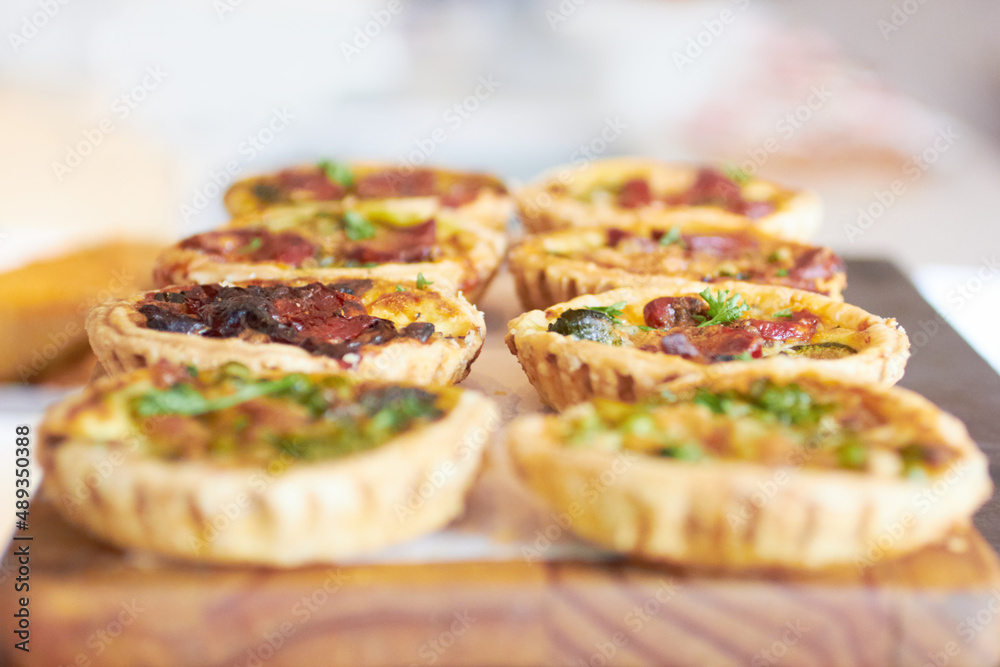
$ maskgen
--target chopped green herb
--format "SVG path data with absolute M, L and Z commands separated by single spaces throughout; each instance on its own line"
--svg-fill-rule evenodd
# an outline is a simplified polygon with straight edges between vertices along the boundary
M 138 415 L 145 417 L 156 415 L 173 414 L 192 416 L 225 409 L 256 398 L 290 389 L 302 379 L 302 375 L 290 375 L 273 381 L 265 380 L 239 386 L 232 394 L 212 399 L 207 398 L 190 384 L 178 383 L 161 390 L 156 389 L 135 398 L 134 406 Z
M 771 317 L 778 318 L 782 318 L 792 320 L 794 316 L 790 308 L 787 308 L 774 313 Z
M 763 382 L 754 387 L 752 395 L 755 400 L 757 407 L 773 415 L 781 422 L 792 425 L 807 423 L 816 423 L 831 407 L 817 404 L 813 402 L 812 396 L 795 384 L 780 387 L 767 382 Z
M 620 321 L 619 318 L 623 315 L 623 311 L 621 309 L 625 307 L 627 302 L 621 301 L 609 306 L 591 306 L 586 309 L 605 314 L 612 319 Z
M 912 444 L 903 447 L 899 450 L 899 454 L 902 460 L 904 475 L 911 479 L 920 479 L 926 476 L 927 449 L 923 446 L 918 444 Z
M 588 412 L 576 420 L 572 425 L 570 433 L 570 443 L 577 446 L 586 445 L 591 438 L 597 433 L 603 431 L 606 427 L 599 414 L 595 412 Z
M 723 392 L 715 393 L 702 388 L 698 389 L 692 401 L 708 408 L 714 413 L 732 416 L 741 416 L 756 410 L 760 416 L 771 415 L 778 421 L 790 425 L 818 422 L 822 416 L 831 410 L 832 406 L 815 403 L 810 395 L 794 383 L 780 388 L 766 379 L 755 384 L 750 393 L 745 394 L 730 390 Z
M 747 351 L 735 356 L 733 360 L 746 361 L 750 361 L 753 359 L 752 354 L 748 351 Z
M 856 440 L 852 440 L 839 446 L 836 451 L 838 465 L 842 468 L 861 470 L 865 468 L 867 464 L 868 450 L 862 443 Z
M 673 227 L 660 238 L 659 243 L 660 246 L 668 246 L 672 244 L 677 244 L 683 248 L 685 244 L 681 236 L 680 228 L 676 226 Z
M 224 364 L 219 370 L 219 374 L 226 377 L 248 381 L 252 379 L 252 375 L 249 369 L 241 363 L 231 361 Z M 193 366 L 189 366 L 189 373 L 193 376 L 197 375 L 197 371 L 192 372 Z
M 782 260 L 782 253 L 779 251 L 774 251 L 768 255 L 767 260 L 770 263 L 775 263 Z
M 378 262 L 366 262 L 361 264 L 361 267 L 366 268 L 371 268 L 379 266 Z
M 750 180 L 751 175 L 734 164 L 731 163 L 724 166 L 724 172 L 727 177 L 738 185 L 744 185 Z
M 710 392 L 703 388 L 699 388 L 696 393 L 692 401 L 696 404 L 704 406 L 716 414 L 726 414 L 733 408 L 733 402 L 730 398 L 723 394 Z
M 406 290 L 403 286 L 399 285 L 396 285 L 395 287 L 395 291 L 398 292 L 405 292 Z
M 324 160 L 318 163 L 319 168 L 323 170 L 330 181 L 338 183 L 346 188 L 350 188 L 354 183 L 354 177 L 348 164 Z
M 434 281 L 430 281 L 425 278 L 422 273 L 418 273 L 416 281 L 416 287 L 421 290 L 425 289 L 429 286 L 434 284 Z
M 348 238 L 353 241 L 371 239 L 376 235 L 376 230 L 373 224 L 355 211 L 346 211 L 343 216 L 344 226 L 345 232 Z
M 705 454 L 701 447 L 693 443 L 684 443 L 680 445 L 664 447 L 657 452 L 661 457 L 677 459 L 683 461 L 697 461 L 705 458 Z
M 621 424 L 620 429 L 625 434 L 640 437 L 651 437 L 656 435 L 657 431 L 657 423 L 651 415 L 643 413 L 637 413 L 630 416 Z
M 259 237 L 255 237 L 245 245 L 238 249 L 238 252 L 242 254 L 248 254 L 253 252 L 259 249 L 262 245 L 262 239 Z
M 708 318 L 695 313 L 694 318 L 699 321 L 698 327 L 728 323 L 736 320 L 750 308 L 745 302 L 740 302 L 741 296 L 737 293 L 729 298 L 729 290 L 718 290 L 714 297 L 709 287 L 699 294 L 709 304 Z
M 775 274 L 779 277 L 787 277 L 789 274 L 789 270 L 787 269 L 779 269 Z

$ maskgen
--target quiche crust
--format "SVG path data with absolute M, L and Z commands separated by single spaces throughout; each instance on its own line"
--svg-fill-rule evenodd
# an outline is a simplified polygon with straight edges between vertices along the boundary
M 893 424 L 916 423 L 927 437 L 945 443 L 957 458 L 946 470 L 922 480 L 879 476 L 858 471 L 812 468 L 805 465 L 771 466 L 744 460 L 677 461 L 636 452 L 626 457 L 620 452 L 566 445 L 551 426 L 564 416 L 529 415 L 518 419 L 509 427 L 506 441 L 520 479 L 555 510 L 571 518 L 570 530 L 596 544 L 641 558 L 697 567 L 731 569 L 758 568 L 814 569 L 850 564 L 862 571 L 877 560 L 903 554 L 944 538 L 954 526 L 968 525 L 971 516 L 990 496 L 992 489 L 986 458 L 970 439 L 963 424 L 912 391 L 800 377 L 798 384 L 835 392 L 861 392 L 866 401 L 893 413 Z M 726 378 L 717 388 L 746 388 L 760 373 Z M 673 385 L 683 398 L 686 387 Z
M 514 203 L 510 194 L 483 187 L 473 200 L 451 209 L 457 217 L 474 222 L 498 231 L 505 231 L 514 209 Z M 263 174 L 239 180 L 233 184 L 224 195 L 224 203 L 227 210 L 233 217 L 263 212 L 273 206 L 254 195 L 254 188 L 273 178 L 274 174 Z M 399 168 L 403 165 L 394 163 L 371 161 L 347 162 L 356 179 L 383 170 Z M 423 197 L 394 197 L 383 200 L 361 199 L 352 193 L 337 201 L 349 207 L 359 202 L 415 200 L 421 200 L 438 205 L 440 198 L 435 196 Z M 426 167 L 440 177 L 455 179 L 465 176 L 479 177 L 500 183 L 495 177 L 485 174 L 432 167 Z M 304 199 L 296 203 L 313 204 L 316 200 Z
M 554 306 L 547 311 L 535 310 L 525 313 L 509 322 L 506 340 L 509 349 L 517 358 L 529 380 L 546 404 L 558 410 L 595 397 L 600 397 L 630 402 L 658 394 L 663 384 L 684 379 L 696 380 L 706 386 L 749 371 L 765 373 L 776 381 L 790 381 L 798 377 L 822 377 L 830 380 L 857 381 L 890 386 L 901 378 L 909 355 L 909 342 L 901 326 L 894 319 L 883 319 L 854 306 L 802 290 L 735 282 L 715 283 L 712 288 L 739 293 L 748 304 L 772 312 L 789 308 L 806 309 L 821 317 L 821 321 L 853 330 L 852 343 L 860 346 L 856 354 L 838 359 L 805 359 L 779 355 L 745 361 L 736 360 L 711 364 L 703 364 L 673 355 L 576 339 L 548 331 L 548 325 L 569 309 L 612 305 L 623 301 L 640 307 L 656 297 L 697 294 L 706 288 L 704 283 L 667 280 L 638 288 L 621 288 L 594 295 L 585 295 Z
M 506 236 L 501 232 L 480 225 L 455 220 L 462 230 L 475 240 L 471 246 L 460 254 L 446 255 L 434 261 L 406 263 L 388 262 L 369 267 L 296 267 L 277 262 L 223 261 L 199 250 L 182 248 L 179 244 L 168 247 L 158 257 L 153 274 L 157 287 L 195 283 L 230 282 L 252 280 L 287 280 L 310 277 L 325 281 L 360 278 L 396 280 L 414 280 L 420 273 L 427 279 L 461 293 L 474 304 L 482 297 L 499 268 L 507 249 Z M 242 228 L 258 226 L 260 217 L 245 217 L 231 220 L 225 228 Z M 343 211 L 341 207 L 326 210 Z M 274 215 L 273 209 L 263 215 Z
M 786 188 L 772 182 L 751 178 L 740 188 L 751 199 L 772 201 L 776 206 L 774 211 L 753 221 L 715 206 L 640 207 L 632 209 L 619 207 L 610 202 L 590 203 L 576 197 L 598 185 L 617 182 L 626 177 L 645 177 L 653 188 L 668 191 L 682 191 L 692 184 L 698 171 L 696 166 L 637 157 L 625 157 L 592 161 L 585 166 L 565 165 L 551 169 L 532 182 L 516 191 L 514 195 L 519 216 L 526 230 L 530 233 L 585 226 L 627 226 L 640 222 L 654 222 L 683 225 L 692 222 L 710 222 L 737 227 L 751 226 L 764 232 L 790 240 L 807 241 L 815 235 L 822 221 L 822 207 L 819 198 L 812 192 Z
M 662 282 L 666 279 L 693 280 L 698 278 L 672 274 L 665 268 L 652 272 L 603 265 L 574 256 L 571 251 L 562 256 L 552 253 L 562 248 L 579 246 L 583 240 L 605 238 L 607 227 L 591 226 L 545 232 L 530 236 L 510 249 L 508 265 L 514 279 L 519 299 L 525 310 L 541 309 L 587 294 L 596 294 L 620 287 L 641 287 L 652 282 Z M 694 234 L 728 233 L 741 230 L 731 225 L 721 225 L 697 219 L 682 225 L 661 221 L 655 222 L 636 222 L 628 228 L 629 232 L 640 235 L 647 235 L 655 230 L 665 232 L 673 229 Z M 815 291 L 840 301 L 847 282 L 845 272 L 839 271 L 826 278 L 815 280 Z M 757 230 L 751 229 L 744 232 L 762 244 L 779 245 L 782 243 Z M 763 253 L 759 262 L 767 264 L 767 253 Z
M 418 289 L 412 281 L 400 281 L 407 292 L 417 295 L 420 320 L 433 322 L 437 331 L 448 336 L 421 342 L 412 338 L 396 338 L 382 345 L 368 344 L 338 360 L 332 357 L 312 354 L 295 345 L 269 342 L 256 343 L 236 338 L 211 338 L 198 335 L 153 330 L 144 326 L 145 318 L 137 309 L 139 303 L 155 292 L 144 293 L 122 300 L 106 302 L 92 309 L 87 318 L 86 327 L 92 349 L 107 373 L 117 375 L 164 360 L 179 365 L 190 365 L 200 369 L 218 368 L 232 361 L 240 362 L 256 375 L 274 371 L 312 373 L 345 373 L 354 377 L 424 385 L 457 383 L 466 377 L 484 342 L 485 326 L 483 314 L 462 297 L 430 288 Z M 376 314 L 403 326 L 419 319 L 411 312 L 391 312 L 381 309 Z M 394 290 L 397 282 L 375 281 L 384 290 Z M 286 282 L 291 285 L 304 285 L 314 280 L 304 278 Z M 234 283 L 245 286 L 254 282 Z
M 286 567 L 341 561 L 439 529 L 463 512 L 466 494 L 480 465 L 483 448 L 469 444 L 496 419 L 493 402 L 476 392 L 463 391 L 455 407 L 439 420 L 404 433 L 375 448 L 336 459 L 309 463 L 278 460 L 267 466 L 220 466 L 209 461 L 165 460 L 141 453 L 137 445 L 76 436 L 78 423 L 106 418 L 92 403 L 93 397 L 120 380 L 103 377 L 80 393 L 51 408 L 40 432 L 40 454 L 45 470 L 47 494 L 63 517 L 95 536 L 122 548 L 144 549 L 175 558 L 229 564 L 251 564 Z M 94 473 L 111 468 L 110 474 Z

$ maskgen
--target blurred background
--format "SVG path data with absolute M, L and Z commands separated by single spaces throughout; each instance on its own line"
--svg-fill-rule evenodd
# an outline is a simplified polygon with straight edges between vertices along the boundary
M 110 238 L 169 241 L 222 221 L 221 193 L 234 178 L 318 157 L 383 159 L 493 170 L 517 184 L 554 165 L 584 158 L 640 154 L 670 159 L 734 163 L 749 172 L 819 191 L 828 215 L 819 240 L 849 257 L 884 256 L 900 264 L 943 315 L 1000 369 L 1000 344 L 992 333 L 1000 323 L 1000 236 L 995 213 L 1000 195 L 1000 48 L 996 39 L 1000 13 L 995 3 L 871 2 L 732 0 L 692 2 L 575 0 L 362 0 L 351 2 L 232 0 L 129 2 L 118 0 L 4 0 L 0 22 L 0 270 Z

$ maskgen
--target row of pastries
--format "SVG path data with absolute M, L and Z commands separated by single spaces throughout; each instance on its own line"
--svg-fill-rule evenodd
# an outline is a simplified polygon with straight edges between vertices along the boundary
M 844 302 L 845 264 L 832 250 L 808 244 L 823 216 L 816 196 L 732 171 L 624 157 L 558 168 L 510 194 L 503 181 L 487 174 L 364 162 L 317 162 L 239 181 L 224 196 L 231 219 L 222 227 L 181 240 L 161 253 L 151 271 L 159 289 L 99 305 L 90 312 L 85 328 L 106 374 L 46 414 L 40 451 L 49 495 L 65 518 L 107 542 L 178 558 L 285 566 L 345 560 L 440 528 L 461 514 L 490 435 L 498 431 L 496 405 L 482 394 L 452 386 L 466 377 L 486 337 L 483 313 L 476 307 L 506 257 L 524 313 L 509 323 L 506 342 L 551 413 L 520 416 L 506 427 L 503 444 L 522 483 L 569 522 L 570 530 L 600 546 L 646 560 L 705 567 L 814 569 L 852 563 L 878 544 L 881 553 L 901 555 L 943 538 L 966 523 L 992 491 L 985 459 L 960 422 L 915 393 L 893 386 L 903 375 L 910 345 L 900 324 Z M 508 220 L 516 209 L 523 231 L 508 253 Z M 915 502 L 931 491 L 934 502 Z

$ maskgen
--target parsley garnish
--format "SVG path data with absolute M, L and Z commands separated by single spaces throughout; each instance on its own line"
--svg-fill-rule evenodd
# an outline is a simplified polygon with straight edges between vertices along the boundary
M 398 292 L 404 292 L 407 290 L 402 286 L 397 284 L 395 287 L 395 291 Z
M 705 458 L 705 454 L 701 447 L 693 443 L 682 443 L 684 444 L 663 447 L 656 453 L 661 457 L 677 459 L 683 461 L 697 461 Z
M 712 393 L 703 388 L 698 388 L 695 396 L 692 402 L 696 404 L 704 406 L 716 414 L 727 414 L 734 406 L 733 399 L 722 394 Z
M 348 238 L 354 241 L 374 238 L 376 232 L 374 225 L 355 211 L 346 211 L 343 216 L 345 232 Z
M 262 239 L 259 237 L 255 237 L 245 245 L 239 248 L 238 252 L 244 254 L 248 254 L 253 252 L 259 249 L 262 245 Z
M 790 308 L 787 308 L 774 313 L 772 317 L 776 318 L 793 319 L 794 317 Z
M 868 458 L 868 449 L 864 444 L 857 440 L 851 440 L 837 447 L 836 454 L 839 467 L 850 469 L 862 470 L 866 467 Z
M 779 269 L 775 274 L 779 277 L 787 277 L 789 274 L 789 270 L 787 269 Z
M 681 236 L 680 229 L 678 226 L 673 227 L 662 236 L 659 241 L 659 245 L 664 247 L 675 243 L 683 248 L 685 244 Z
M 323 170 L 330 181 L 338 183 L 346 188 L 350 188 L 354 183 L 354 179 L 349 165 L 328 160 L 323 160 L 318 163 L 318 167 Z
M 657 331 L 658 328 L 645 325 L 629 325 L 622 319 L 623 313 L 622 308 L 626 307 L 627 301 L 621 301 L 609 306 L 593 306 L 585 307 L 585 309 L 598 312 L 605 315 L 618 325 L 627 325 L 644 332 Z
M 621 301 L 609 306 L 593 306 L 585 307 L 589 310 L 599 312 L 621 323 L 620 318 L 623 314 L 622 308 L 626 305 L 626 301 Z
M 433 285 L 434 283 L 433 281 L 429 281 L 424 277 L 422 273 L 418 273 L 416 281 L 416 287 L 421 290 L 426 289 L 428 285 Z
M 832 406 L 823 405 L 815 403 L 812 396 L 795 384 L 790 384 L 782 387 L 766 382 L 754 387 L 751 393 L 751 398 L 759 408 L 775 416 L 779 422 L 791 425 L 796 425 L 806 423 L 816 423 L 823 414 L 830 410 Z
M 724 172 L 727 177 L 738 185 L 745 185 L 750 179 L 752 176 L 731 162 L 724 167 Z
M 693 317 L 699 321 L 698 327 L 727 323 L 739 319 L 741 315 L 749 309 L 747 303 L 738 301 L 743 298 L 737 293 L 729 298 L 729 290 L 718 290 L 714 297 L 709 287 L 699 294 L 709 304 L 708 318 L 697 314 Z
M 274 381 L 260 381 L 240 386 L 231 394 L 212 399 L 207 398 L 190 384 L 178 383 L 161 390 L 155 389 L 135 399 L 134 406 L 138 415 L 144 417 L 167 414 L 175 414 L 193 416 L 225 409 L 256 398 L 286 390 L 291 388 L 304 378 L 300 375 L 289 375 Z
M 795 384 L 778 386 L 766 380 L 755 383 L 749 394 L 729 390 L 715 394 L 703 388 L 698 389 L 692 401 L 707 408 L 716 414 L 736 417 L 748 414 L 752 409 L 757 416 L 769 415 L 776 420 L 787 425 L 813 424 L 818 422 L 821 417 L 835 407 L 831 405 L 817 404 L 811 395 Z

